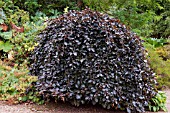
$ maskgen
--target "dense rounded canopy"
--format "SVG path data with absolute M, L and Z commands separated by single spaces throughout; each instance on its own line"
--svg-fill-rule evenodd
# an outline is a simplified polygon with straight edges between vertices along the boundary
M 58 18 L 50 21 L 47 27 L 39 36 L 38 45 L 35 49 L 30 59 L 31 63 L 31 66 L 30 70 L 32 75 L 38 76 L 38 80 L 36 84 L 36 87 L 39 92 L 45 96 L 51 96 L 68 101 L 77 106 L 88 103 L 101 104 L 105 108 L 111 109 L 111 107 L 125 109 L 129 112 L 133 111 L 144 112 L 144 106 L 146 106 L 150 98 L 156 94 L 153 86 L 155 82 L 154 75 L 151 71 L 145 57 L 145 51 L 138 36 L 128 30 L 125 25 L 121 24 L 118 19 L 112 19 L 108 16 L 88 9 L 81 11 L 71 11 L 58 17 Z

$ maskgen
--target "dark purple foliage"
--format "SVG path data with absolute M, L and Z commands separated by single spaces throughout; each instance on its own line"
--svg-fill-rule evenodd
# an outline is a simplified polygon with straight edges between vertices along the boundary
M 39 36 L 38 45 L 35 49 L 30 59 L 31 62 L 31 66 L 30 70 L 32 75 L 38 76 L 38 80 L 36 83 L 36 87 L 39 92 L 46 97 L 52 96 L 64 100 L 68 101 L 77 106 L 88 103 L 97 104 L 101 104 L 105 108 L 109 109 L 113 107 L 114 108 L 126 109 L 129 112 L 144 112 L 144 106 L 146 106 L 148 102 L 156 93 L 154 86 L 155 82 L 154 75 L 147 62 L 145 56 L 145 50 L 141 43 L 141 39 L 137 36 L 127 29 L 125 25 L 121 24 L 118 19 L 112 19 L 108 16 L 100 13 L 92 11 L 89 8 L 82 11 L 70 11 L 69 13 L 62 15 L 58 18 L 50 21 L 47 27 Z

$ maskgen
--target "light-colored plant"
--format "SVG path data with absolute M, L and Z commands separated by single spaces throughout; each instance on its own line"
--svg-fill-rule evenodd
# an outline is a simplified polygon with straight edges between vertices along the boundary
M 167 110 L 166 105 L 165 107 L 166 100 L 166 96 L 165 92 L 161 91 L 158 91 L 157 95 L 151 99 L 149 105 L 149 109 L 150 111 L 154 111 L 154 112 L 162 110 L 166 112 Z

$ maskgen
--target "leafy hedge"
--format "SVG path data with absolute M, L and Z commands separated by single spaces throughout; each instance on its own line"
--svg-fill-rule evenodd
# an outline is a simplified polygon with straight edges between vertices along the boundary
M 169 83 L 170 79 L 170 59 L 168 57 L 168 53 L 167 55 L 168 51 L 167 52 L 169 46 L 170 48 L 169 44 L 167 45 L 162 46 L 164 47 L 153 48 L 158 45 L 158 43 L 154 43 L 156 42 L 150 44 L 149 42 L 145 42 L 144 45 L 146 49 L 148 52 L 148 59 L 151 67 L 156 74 L 156 78 L 158 83 L 157 89 L 162 89 L 168 87 L 166 88 L 170 88 L 170 81 Z M 160 42 L 160 39 L 159 40 Z
M 66 14 L 59 16 L 57 19 L 51 20 L 46 28 L 39 36 L 38 41 L 38 45 L 35 49 L 30 58 L 31 66 L 30 71 L 32 75 L 39 76 L 35 86 L 42 95 L 47 98 L 52 96 L 62 100 L 68 101 L 77 106 L 88 103 L 99 104 L 108 109 L 112 108 L 125 109 L 129 112 L 145 112 L 144 106 L 148 106 L 148 102 L 156 93 L 154 87 L 155 82 L 154 75 L 147 62 L 145 56 L 145 50 L 141 43 L 140 38 L 128 30 L 125 25 L 121 24 L 119 20 L 110 18 L 106 15 L 102 14 L 98 12 L 94 12 L 89 9 L 86 9 L 82 11 L 71 11 Z

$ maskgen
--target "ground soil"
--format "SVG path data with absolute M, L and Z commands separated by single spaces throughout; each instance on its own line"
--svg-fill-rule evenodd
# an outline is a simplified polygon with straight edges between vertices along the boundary
M 100 106 L 85 105 L 78 107 L 78 108 L 71 105 L 67 103 L 57 103 L 51 102 L 44 105 L 40 105 L 24 103 L 23 104 L 11 105 L 6 104 L 6 102 L 2 101 L 0 101 L 0 113 L 124 113 L 126 112 L 122 112 L 113 110 L 108 110 L 104 109 Z M 165 90 L 167 97 L 167 101 L 166 106 L 168 110 L 169 111 L 165 113 L 170 113 L 170 90 Z M 164 113 L 166 112 L 160 111 L 156 113 Z M 148 113 L 153 113 L 151 112 L 145 112 Z

